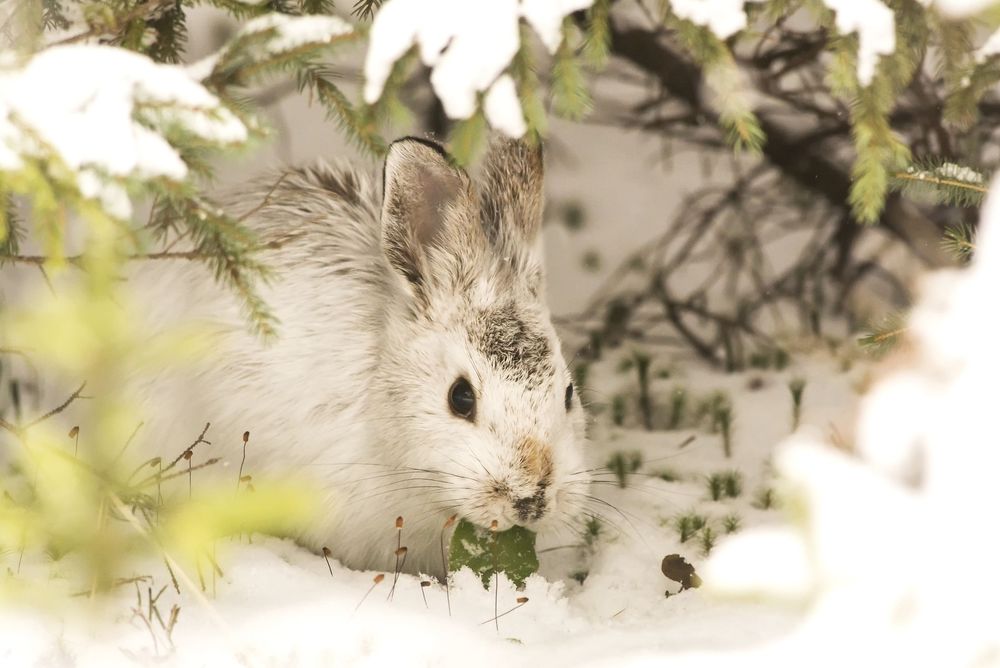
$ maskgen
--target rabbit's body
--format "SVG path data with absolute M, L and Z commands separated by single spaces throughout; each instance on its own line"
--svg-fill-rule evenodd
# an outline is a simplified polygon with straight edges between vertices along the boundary
M 192 370 L 157 379 L 147 389 L 162 455 L 172 455 L 212 422 L 203 456 L 222 456 L 234 483 L 243 452 L 242 433 L 250 431 L 244 472 L 254 476 L 285 472 L 303 476 L 320 489 L 321 516 L 301 538 L 314 549 L 326 546 L 349 567 L 383 569 L 394 562 L 396 516 L 405 517 L 406 571 L 442 573 L 438 540 L 445 519 L 455 513 L 483 526 L 525 524 L 537 528 L 574 507 L 571 485 L 585 483 L 580 473 L 583 417 L 543 301 L 537 239 L 540 216 L 540 159 L 521 144 L 509 141 L 494 147 L 483 191 L 477 193 L 462 171 L 450 167 L 434 148 L 414 139 L 394 144 L 386 165 L 385 202 L 370 178 L 347 167 L 320 166 L 288 172 L 241 196 L 239 209 L 268 250 L 260 257 L 275 273 L 262 294 L 279 319 L 277 340 L 266 344 L 248 332 L 236 298 L 191 263 L 146 268 L 136 281 L 157 327 L 199 319 L 220 335 L 209 359 Z M 532 200 L 506 190 L 522 185 L 510 180 L 528 167 Z

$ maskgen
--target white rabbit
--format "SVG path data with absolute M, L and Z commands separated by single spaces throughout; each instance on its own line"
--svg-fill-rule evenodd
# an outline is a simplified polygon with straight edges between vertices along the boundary
M 306 477 L 322 491 L 321 514 L 300 540 L 315 550 L 325 546 L 348 567 L 383 569 L 395 548 L 395 517 L 405 517 L 406 571 L 441 574 L 438 541 L 445 519 L 454 514 L 487 528 L 495 519 L 502 530 L 516 523 L 540 531 L 576 516 L 588 478 L 581 470 L 585 419 L 545 303 L 540 242 L 543 203 L 541 151 L 518 140 L 493 140 L 476 184 L 433 142 L 408 137 L 391 144 L 383 171 L 383 198 L 368 177 L 349 168 L 321 165 L 289 172 L 240 196 L 247 223 L 271 249 L 260 258 L 275 272 L 263 295 L 279 319 L 279 337 L 268 345 L 247 332 L 236 301 L 189 262 L 146 268 L 137 283 L 154 320 L 161 323 L 182 317 L 206 320 L 222 335 L 219 349 L 196 372 L 154 382 L 147 392 L 162 426 L 156 430 L 176 445 L 211 421 L 207 453 L 225 458 L 234 479 L 241 459 L 243 431 L 251 432 L 245 470 L 254 475 L 291 472 Z

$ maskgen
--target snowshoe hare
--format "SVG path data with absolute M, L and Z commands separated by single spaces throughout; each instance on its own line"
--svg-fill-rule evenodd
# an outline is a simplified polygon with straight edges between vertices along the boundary
M 156 323 L 198 318 L 220 334 L 218 349 L 194 371 L 155 381 L 147 393 L 171 444 L 186 444 L 207 421 L 212 423 L 207 453 L 225 458 L 234 477 L 242 456 L 244 429 L 251 432 L 245 471 L 255 475 L 292 472 L 307 478 L 322 491 L 321 516 L 300 539 L 314 550 L 326 545 L 348 567 L 384 569 L 395 545 L 395 517 L 405 517 L 406 571 L 441 574 L 438 540 L 445 519 L 454 514 L 487 528 L 495 520 L 501 530 L 516 524 L 538 530 L 563 524 L 578 513 L 588 480 L 581 469 L 585 419 L 544 300 L 540 232 L 543 209 L 542 152 L 521 141 L 494 139 L 476 181 L 453 164 L 440 145 L 407 137 L 390 145 L 384 167 L 382 194 L 369 177 L 348 167 L 320 165 L 284 173 L 239 196 L 247 224 L 271 247 L 261 258 L 275 272 L 263 295 L 280 320 L 278 340 L 265 343 L 248 333 L 235 298 L 215 285 L 203 269 L 186 262 L 143 269 L 138 283 Z

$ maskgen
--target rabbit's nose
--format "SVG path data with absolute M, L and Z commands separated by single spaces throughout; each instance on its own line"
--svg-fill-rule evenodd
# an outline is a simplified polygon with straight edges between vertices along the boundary
M 540 519 L 544 514 L 546 509 L 545 486 L 540 484 L 533 495 L 514 499 L 512 503 L 513 508 L 520 522 L 534 521 Z

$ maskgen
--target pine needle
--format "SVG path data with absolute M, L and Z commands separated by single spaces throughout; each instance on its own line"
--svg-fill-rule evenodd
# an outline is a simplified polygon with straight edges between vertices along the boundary
M 876 356 L 880 356 L 894 349 L 909 329 L 904 314 L 900 313 L 892 313 L 887 316 L 877 325 L 871 328 L 870 332 L 858 338 L 859 345 L 866 349 L 866 351 Z

